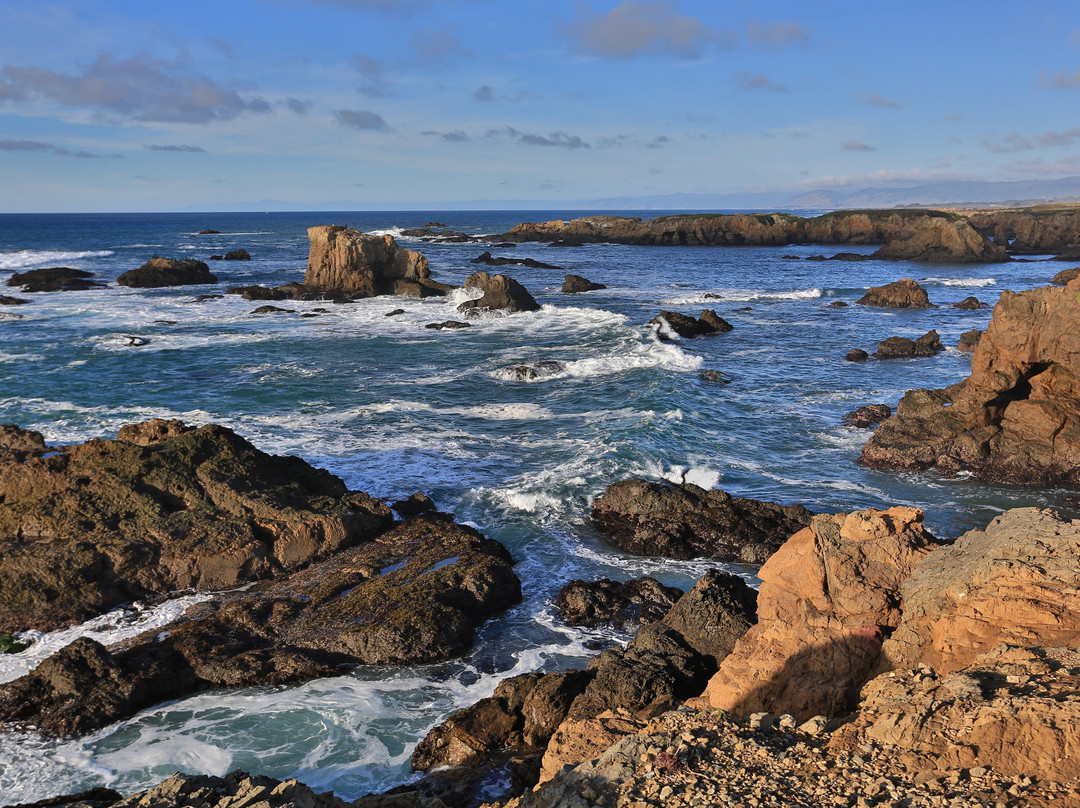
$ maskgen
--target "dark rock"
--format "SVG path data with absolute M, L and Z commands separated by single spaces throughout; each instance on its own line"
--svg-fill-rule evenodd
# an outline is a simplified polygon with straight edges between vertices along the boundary
M 443 322 L 426 324 L 424 327 L 428 329 L 441 330 L 450 330 L 467 328 L 471 327 L 471 323 L 449 320 Z
M 874 404 L 862 406 L 846 414 L 843 419 L 845 424 L 859 428 L 866 428 L 882 422 L 892 414 L 892 410 L 887 404 Z
M 1052 280 L 1052 284 L 1064 286 L 1077 277 L 1080 277 L 1080 267 L 1073 268 L 1062 270 L 1055 274 Z
M 719 664 L 733 649 L 736 641 L 757 621 L 757 592 L 738 576 L 712 568 L 695 584 L 692 589 L 681 597 L 662 620 L 663 624 L 679 632 L 689 645 L 700 654 L 711 657 Z
M 677 312 L 663 311 L 648 323 L 657 327 L 657 332 L 661 339 L 666 338 L 666 330 L 669 329 L 683 338 L 688 338 L 727 332 L 733 327 L 711 310 L 704 310 L 700 318 L 694 318 Z
M 894 358 L 917 357 L 925 357 L 932 356 L 944 350 L 938 334 L 935 329 L 915 340 L 902 337 L 890 337 L 880 343 L 874 356 L 881 359 Z
M 205 229 L 201 231 L 200 230 L 199 235 L 220 234 L 220 231 L 212 229 Z
M 521 600 L 520 582 L 513 573 L 509 553 L 498 543 L 444 517 L 411 520 L 368 542 L 339 553 L 286 579 L 246 591 L 226 592 L 191 608 L 176 622 L 135 639 L 125 649 L 111 654 L 91 639 L 80 640 L 42 663 L 31 673 L 0 687 L 0 722 L 29 722 L 48 735 L 80 734 L 105 726 L 159 701 L 199 690 L 246 686 L 273 686 L 315 677 L 340 675 L 342 664 L 415 664 L 445 659 L 469 649 L 477 624 Z
M 101 288 L 106 285 L 90 279 L 94 276 L 94 272 L 64 267 L 54 267 L 30 270 L 20 273 L 13 274 L 7 281 L 7 286 L 20 287 L 25 292 L 82 291 L 95 288 Z
M 734 498 L 721 490 L 706 490 L 692 484 L 654 483 L 639 479 L 629 479 L 612 484 L 593 504 L 590 521 L 622 549 L 630 553 L 682 559 L 705 557 L 726 561 L 762 562 L 790 535 L 809 523 L 812 513 L 800 505 L 785 506 L 743 498 Z
M 125 340 L 125 345 L 129 347 L 141 347 L 147 345 L 150 341 L 143 337 L 132 335 L 126 335 L 122 338 Z
M 122 795 L 112 789 L 103 787 L 98 787 L 75 794 L 60 796 L 29 803 L 12 804 L 11 808 L 111 808 L 123 799 Z
M 206 302 L 210 300 L 219 299 L 225 296 L 221 294 L 203 294 L 197 296 L 188 302 L 199 303 Z
M 853 262 L 872 260 L 875 260 L 875 256 L 851 252 L 840 252 L 832 256 L 827 260 Z
M 224 260 L 224 256 L 220 254 L 215 254 L 210 256 L 209 260 L 215 261 L 219 261 Z
M 544 360 L 534 363 L 519 365 L 508 369 L 509 374 L 517 381 L 529 381 L 542 378 L 547 378 L 565 371 L 566 367 L 565 363 L 555 360 Z
M 983 332 L 977 329 L 973 329 L 963 333 L 960 338 L 957 348 L 961 353 L 974 353 L 981 339 Z
M 295 310 L 286 309 L 270 305 L 263 305 L 253 310 L 250 314 L 267 314 L 290 313 L 295 313 Z
M 781 260 L 800 260 L 799 256 L 791 254 L 785 254 L 781 256 Z
M 411 518 L 421 516 L 431 515 L 437 513 L 437 508 L 432 500 L 426 495 L 417 491 L 405 499 L 394 502 L 391 506 L 396 512 L 404 518 Z
M 210 272 L 208 265 L 201 261 L 190 259 L 177 260 L 155 256 L 139 268 L 127 271 L 118 277 L 117 284 L 138 288 L 153 288 L 184 285 L 193 285 L 217 283 L 217 277 Z
M 392 521 L 388 507 L 361 492 L 350 492 L 340 479 L 295 457 L 266 455 L 227 428 L 211 425 L 195 429 L 176 421 L 155 420 L 122 428 L 116 440 L 93 440 L 29 462 L 0 465 L 0 633 L 28 629 L 50 630 L 76 623 L 121 604 L 188 588 L 213 590 L 286 573 L 386 530 Z M 40 435 L 20 431 L 4 433 L 3 443 L 26 455 L 40 454 Z
M 464 302 L 457 307 L 462 312 L 477 309 L 498 309 L 510 312 L 525 312 L 539 310 L 540 306 L 528 291 L 519 283 L 513 279 L 502 275 L 489 275 L 485 271 L 471 275 L 467 278 L 464 285 L 466 289 L 480 288 L 484 293 L 481 298 Z
M 405 310 L 398 308 L 388 312 L 383 316 L 390 317 L 397 316 L 405 313 Z
M 493 257 L 489 251 L 486 251 L 479 256 L 471 260 L 471 263 L 495 266 L 514 265 L 520 265 L 528 268 L 547 269 L 563 269 L 561 267 L 540 262 L 530 258 Z
M 582 276 L 573 274 L 566 274 L 560 291 L 569 294 L 586 292 L 608 288 L 603 284 L 597 283 L 590 281 Z
M 429 278 L 423 278 L 418 280 L 404 279 L 397 279 L 393 281 L 389 289 L 389 293 L 399 296 L 422 298 L 444 296 L 456 287 L 434 281 Z
M 27 304 L 31 301 L 24 299 L 6 295 L 0 295 L 0 305 L 20 305 Z
M 555 601 L 555 607 L 561 619 L 569 625 L 592 627 L 611 625 L 619 629 L 660 620 L 671 608 L 683 592 L 677 588 L 664 586 L 650 576 L 623 582 L 605 579 L 590 582 L 574 580 L 565 585 L 559 592 Z
M 977 310 L 985 306 L 987 304 L 981 303 L 975 296 L 968 296 L 968 297 L 959 302 L 953 304 L 951 307 L 963 310 Z
M 446 228 L 446 225 L 435 221 L 431 221 L 423 225 L 423 227 L 428 228 Z
M 284 290 L 278 289 L 274 289 L 259 285 L 250 285 L 248 286 L 241 286 L 231 287 L 226 290 L 225 294 L 237 294 L 250 301 L 271 300 L 275 301 L 287 299 L 289 296 Z
M 847 302 L 841 301 L 834 301 L 830 303 L 829 302 L 829 306 L 835 308 L 843 308 L 848 306 Z
M 859 349 L 851 349 L 845 357 L 848 362 L 862 362 L 867 360 L 869 355 L 865 350 Z
M 906 278 L 883 286 L 870 288 L 865 295 L 856 302 L 863 305 L 892 308 L 929 308 L 934 306 L 929 301 L 926 291 L 914 279 Z
M 805 257 L 805 260 L 810 261 L 824 261 L 829 260 L 823 255 L 813 255 Z
M 699 372 L 699 376 L 702 380 L 715 383 L 726 384 L 732 381 L 731 377 L 719 371 L 711 369 L 706 369 Z
M 251 260 L 251 255 L 246 250 L 241 248 L 236 250 L 230 251 L 225 254 L 223 260 Z
M 704 323 L 714 329 L 714 333 L 726 333 L 733 330 L 733 326 L 725 320 L 717 315 L 715 311 L 707 309 L 702 311 L 699 317 L 699 322 Z

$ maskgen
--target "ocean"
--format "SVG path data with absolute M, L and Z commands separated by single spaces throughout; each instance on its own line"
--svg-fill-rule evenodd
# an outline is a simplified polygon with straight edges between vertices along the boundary
M 476 236 L 508 231 L 516 223 L 586 215 L 572 211 L 0 215 L 0 285 L 15 271 L 56 266 L 88 269 L 110 286 L 85 292 L 5 293 L 32 300 L 29 305 L 0 307 L 0 422 L 40 430 L 52 444 L 114 436 L 121 425 L 154 417 L 227 425 L 267 452 L 297 455 L 340 476 L 350 486 L 391 502 L 418 491 L 511 549 L 525 602 L 482 628 L 473 651 L 459 660 L 418 667 L 367 667 L 295 686 L 201 694 L 154 708 L 82 739 L 54 741 L 26 732 L 0 733 L 0 795 L 5 803 L 36 800 L 104 784 L 128 794 L 181 770 L 221 775 L 235 768 L 303 782 L 350 799 L 410 780 L 409 755 L 420 737 L 454 710 L 490 694 L 500 679 L 523 672 L 583 666 L 594 644 L 627 640 L 617 633 L 574 629 L 559 623 L 551 603 L 569 579 L 652 577 L 687 589 L 712 564 L 632 557 L 614 548 L 585 523 L 591 501 L 612 482 L 632 476 L 687 481 L 740 495 L 833 512 L 903 504 L 925 508 L 927 525 L 938 537 L 953 538 L 1013 506 L 1052 506 L 1076 516 L 1067 490 L 993 487 L 970 478 L 874 471 L 856 462 L 869 431 L 843 425 L 843 414 L 869 402 L 895 404 L 907 389 L 948 386 L 968 376 L 971 358 L 955 349 L 960 334 L 988 324 L 992 309 L 965 311 L 950 306 L 971 294 L 992 305 L 1002 292 L 1044 286 L 1063 265 L 1044 258 L 991 266 L 790 260 L 841 251 L 839 247 L 738 248 L 520 245 L 495 253 L 558 265 L 564 269 L 497 268 L 526 286 L 542 306 L 538 312 L 476 318 L 468 330 L 431 331 L 424 324 L 462 318 L 455 306 L 472 294 L 423 299 L 380 297 L 339 306 L 324 301 L 275 303 L 294 312 L 254 316 L 258 304 L 234 295 L 193 303 L 228 286 L 302 281 L 311 225 L 338 224 L 396 236 L 402 245 L 424 252 L 438 281 L 461 285 L 486 244 L 428 244 L 400 233 L 433 221 Z M 0 657 L 0 682 L 13 679 L 80 633 L 108 642 L 167 622 L 198 594 L 148 609 L 136 604 L 71 630 L 41 637 L 28 652 Z M 204 259 L 243 247 L 253 260 L 209 262 L 219 285 L 142 290 L 117 287 L 114 279 L 154 255 Z M 709 307 L 735 326 L 727 335 L 664 342 L 645 324 L 664 308 L 696 315 Z M 888 335 L 918 337 L 933 327 L 949 349 L 932 358 L 849 363 L 843 357 L 856 346 L 871 352 Z M 917 278 L 939 308 L 904 312 L 852 305 L 870 287 L 903 277 Z M 574 296 L 559 292 L 565 272 L 582 275 L 609 288 Z M 703 370 L 720 370 L 728 384 L 702 379 Z M 538 369 L 535 379 L 518 379 L 522 364 Z M 754 568 L 728 566 L 753 582 Z

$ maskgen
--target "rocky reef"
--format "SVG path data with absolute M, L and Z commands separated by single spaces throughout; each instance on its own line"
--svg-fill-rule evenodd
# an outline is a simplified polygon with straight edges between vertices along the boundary
M 896 414 L 882 424 L 862 450 L 861 461 L 872 467 L 917 470 L 935 468 L 944 473 L 969 471 L 982 478 L 998 482 L 1029 484 L 1080 481 L 1080 338 L 1080 280 L 1073 280 L 1065 288 L 1050 286 L 1019 293 L 1004 291 L 994 309 L 991 322 L 973 352 L 971 377 L 944 390 L 917 390 L 907 393 L 899 403 Z

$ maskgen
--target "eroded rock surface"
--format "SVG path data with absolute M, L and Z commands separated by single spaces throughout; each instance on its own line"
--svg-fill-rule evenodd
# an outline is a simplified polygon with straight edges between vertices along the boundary
M 704 310 L 698 318 L 671 311 L 664 311 L 648 322 L 656 327 L 661 338 L 668 338 L 668 330 L 683 338 L 689 338 L 728 332 L 732 330 L 733 326 L 711 310 Z
M 903 397 L 897 409 L 897 414 L 882 424 L 862 450 L 861 461 L 873 467 L 901 469 L 937 469 L 947 474 L 966 469 L 985 479 L 999 482 L 1039 484 L 1080 481 L 1080 278 L 1063 288 L 1049 286 L 1018 293 L 1003 291 L 987 329 L 974 352 L 971 377 L 943 391 L 914 390 Z
M 664 586 L 650 576 L 623 582 L 605 579 L 589 582 L 578 580 L 571 581 L 560 590 L 555 601 L 555 607 L 561 619 L 569 625 L 594 627 L 606 624 L 622 629 L 644 623 L 656 622 L 664 617 L 683 593 L 678 588 Z
M 933 307 L 929 300 L 927 292 L 914 279 L 905 278 L 879 287 L 871 287 L 864 296 L 855 302 L 864 305 L 887 308 L 928 308 Z
M 308 264 L 303 283 L 304 288 L 332 297 L 363 298 L 386 294 L 410 294 L 420 296 L 444 294 L 446 287 L 431 280 L 427 260 L 421 253 L 399 247 L 390 235 L 376 236 L 338 225 L 325 225 L 308 228 L 310 242 Z
M 185 259 L 181 260 L 154 256 L 139 268 L 127 271 L 119 276 L 117 280 L 118 285 L 139 288 L 153 288 L 186 285 L 212 284 L 218 282 L 217 277 L 211 273 L 207 264 L 195 259 Z
M 582 276 L 574 274 L 566 274 L 561 289 L 562 293 L 573 294 L 598 290 L 608 288 L 604 284 L 592 281 Z
M 458 311 L 467 312 L 471 310 L 496 309 L 511 312 L 526 312 L 539 310 L 540 306 L 526 288 L 513 279 L 499 274 L 490 275 L 484 271 L 469 276 L 464 283 L 466 289 L 480 288 L 483 292 L 483 296 L 477 299 L 465 301 L 458 306 Z
M 744 561 L 750 563 L 761 563 L 792 534 L 809 524 L 812 513 L 800 505 L 781 505 L 744 498 L 734 498 L 721 490 L 707 490 L 694 485 L 630 479 L 612 484 L 593 504 L 590 518 L 592 523 L 622 549 L 638 555 L 650 555 L 682 559 L 705 557 L 723 561 Z

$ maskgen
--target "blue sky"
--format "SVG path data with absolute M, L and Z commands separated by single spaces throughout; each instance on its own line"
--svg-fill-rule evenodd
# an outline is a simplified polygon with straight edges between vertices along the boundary
M 554 207 L 581 200 L 687 193 L 791 191 L 967 180 L 1051 179 L 1080 174 L 1080 5 L 1073 2 L 691 2 L 687 0 L 517 0 L 187 0 L 181 4 L 120 0 L 0 1 L 0 212 L 176 210 L 236 206 L 397 208 L 449 202 L 537 201 Z

